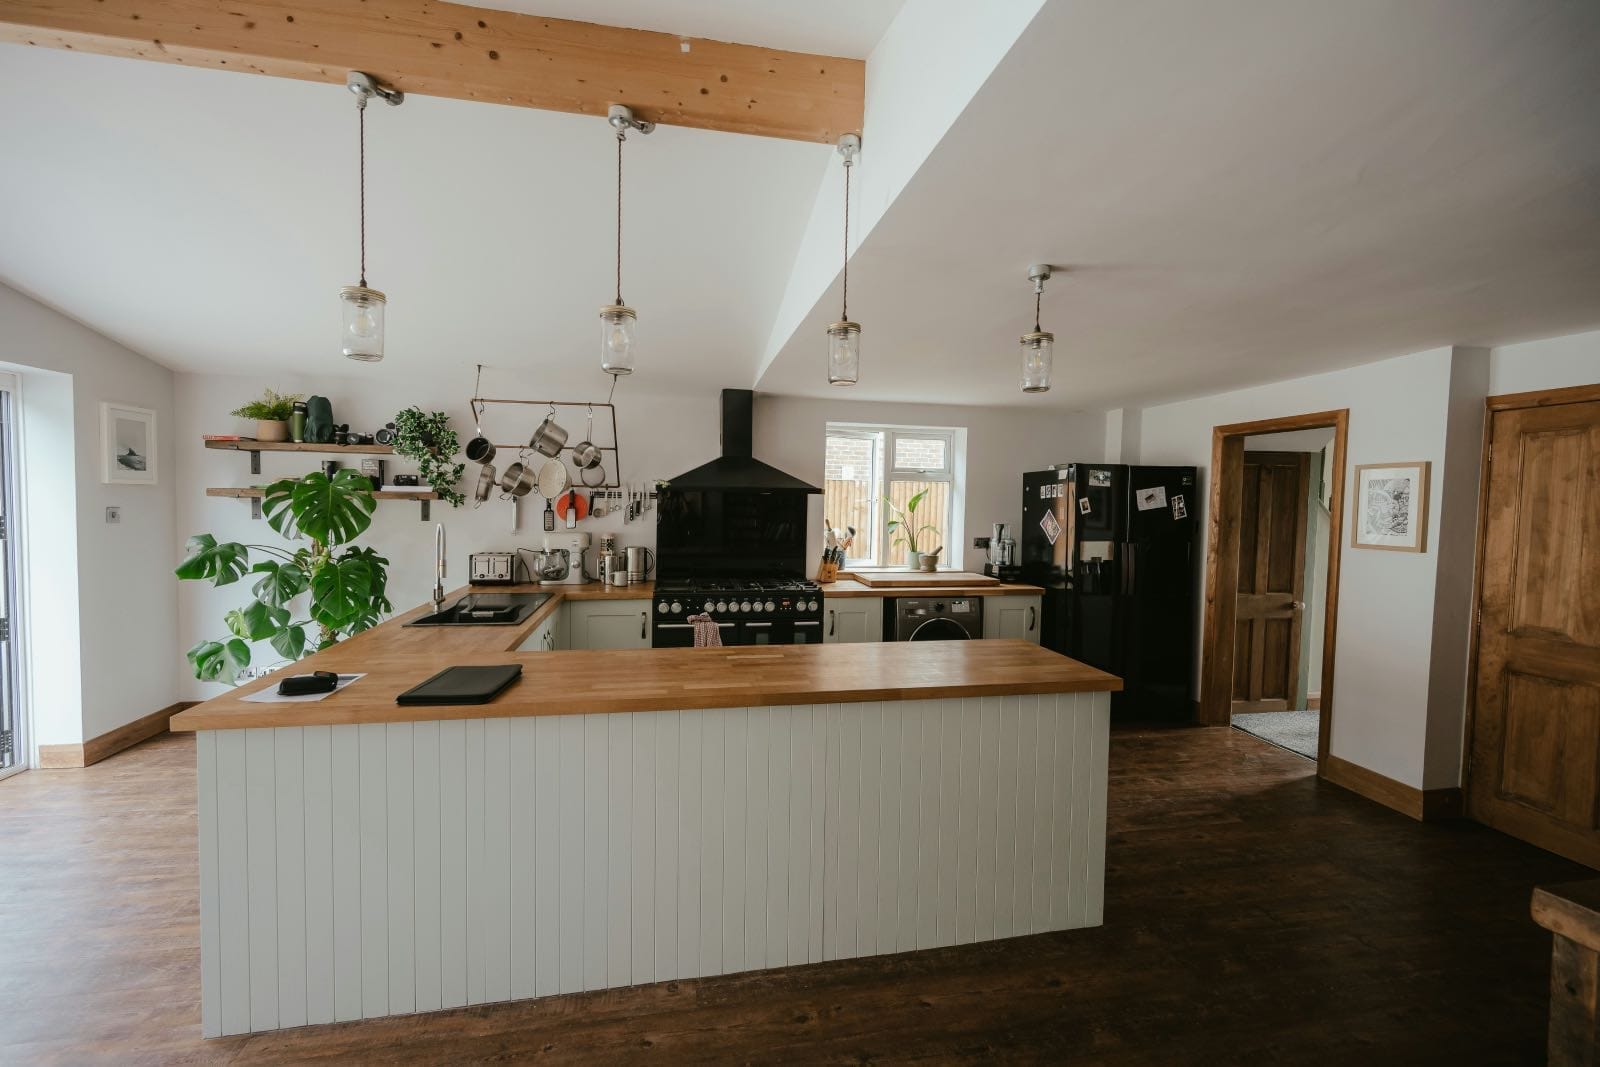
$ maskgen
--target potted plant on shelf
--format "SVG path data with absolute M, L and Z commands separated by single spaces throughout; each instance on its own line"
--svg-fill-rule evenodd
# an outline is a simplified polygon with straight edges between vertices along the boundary
M 256 420 L 256 440 L 267 442 L 280 442 L 289 440 L 289 421 L 295 404 L 304 398 L 297 394 L 281 394 L 269 388 L 264 390 L 261 399 L 250 402 L 233 411 L 233 416 Z
M 249 574 L 258 575 L 250 601 L 224 615 L 231 636 L 198 643 L 186 653 L 197 679 L 235 684 L 252 661 L 250 642 L 266 640 L 285 660 L 297 660 L 376 624 L 392 607 L 386 596 L 387 560 L 371 549 L 350 544 L 369 527 L 375 504 L 369 480 L 353 469 L 338 470 L 331 478 L 319 472 L 274 483 L 266 488 L 262 504 L 271 527 L 292 541 L 305 542 L 298 547 L 219 542 L 210 534 L 191 536 L 176 574 L 182 580 L 205 580 L 217 587 L 232 584 Z M 303 618 L 295 618 L 294 600 L 309 592 Z M 265 557 L 251 566 L 252 551 Z M 308 639 L 307 627 L 315 627 L 315 639 Z
M 891 516 L 885 527 L 893 537 L 892 544 L 905 546 L 907 551 L 907 562 L 909 570 L 930 569 L 924 566 L 920 546 L 924 542 L 922 535 L 930 531 L 936 539 L 939 533 L 938 528 L 930 524 L 917 525 L 915 518 L 917 509 L 930 491 L 925 489 L 908 498 L 903 509 L 899 507 L 887 496 L 882 498 Z M 937 549 L 931 554 L 936 560 Z
M 456 508 L 464 503 L 464 495 L 456 489 L 465 469 L 465 464 L 453 462 L 459 448 L 458 436 L 450 426 L 449 416 L 441 412 L 426 413 L 413 406 L 398 413 L 394 419 L 394 436 L 393 447 L 396 454 L 416 460 L 422 477 L 442 499 Z

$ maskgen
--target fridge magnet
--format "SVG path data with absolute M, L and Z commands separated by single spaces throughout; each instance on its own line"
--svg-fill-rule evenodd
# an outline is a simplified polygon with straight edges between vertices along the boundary
M 1139 511 L 1145 511 L 1163 508 L 1167 506 L 1167 500 L 1166 491 L 1164 485 L 1151 488 L 1136 490 L 1136 506 Z
M 1430 464 L 1426 460 L 1421 462 L 1359 465 L 1355 468 L 1352 537 L 1352 547 L 1412 552 L 1425 552 L 1428 486 Z
M 1039 521 L 1041 527 L 1050 545 L 1054 546 L 1061 533 L 1061 528 L 1052 510 L 1046 511 Z
M 1089 485 L 1092 487 L 1109 487 L 1111 484 L 1111 471 L 1107 470 L 1090 470 L 1089 475 Z
M 1174 494 L 1171 499 L 1171 509 L 1174 520 L 1181 520 L 1187 517 L 1187 513 L 1185 499 L 1182 494 Z
M 1079 497 L 1078 504 L 1080 513 L 1086 515 L 1090 513 L 1091 507 L 1091 503 L 1089 497 Z
M 102 438 L 102 481 L 107 484 L 134 485 L 157 485 L 156 416 L 155 410 L 103 401 L 100 405 Z

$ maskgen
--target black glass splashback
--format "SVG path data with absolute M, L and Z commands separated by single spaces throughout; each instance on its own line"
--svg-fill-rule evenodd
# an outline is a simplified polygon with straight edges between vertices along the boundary
M 804 578 L 806 559 L 807 492 L 788 490 L 771 491 L 736 489 L 688 490 L 661 488 L 657 502 L 657 575 L 659 580 L 730 578 Z

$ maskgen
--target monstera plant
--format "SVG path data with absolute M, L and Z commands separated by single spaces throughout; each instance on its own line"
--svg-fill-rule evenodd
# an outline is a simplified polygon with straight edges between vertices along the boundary
M 353 469 L 342 469 L 330 477 L 319 472 L 274 483 L 266 488 L 262 504 L 270 526 L 289 540 L 288 546 L 219 542 L 210 533 L 191 537 L 176 573 L 180 579 L 208 581 L 219 588 L 256 575 L 249 601 L 224 616 L 230 636 L 200 642 L 186 653 L 197 679 L 235 684 L 251 662 L 251 642 L 266 640 L 285 660 L 296 660 L 376 624 L 392 607 L 386 596 L 387 560 L 371 549 L 350 544 L 370 526 L 375 503 L 369 479 Z M 264 557 L 252 563 L 252 553 Z

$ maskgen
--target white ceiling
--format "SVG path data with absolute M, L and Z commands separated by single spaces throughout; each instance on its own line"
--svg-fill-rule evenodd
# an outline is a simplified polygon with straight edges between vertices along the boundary
M 863 326 L 860 398 L 1092 408 L 1227 390 L 1452 343 L 1487 344 L 1600 327 L 1600 4 L 1537 0 L 1349 0 L 1168 2 L 1047 4 L 867 237 L 852 262 L 850 312 Z M 769 392 L 831 395 L 824 377 L 824 327 L 838 315 L 837 284 L 781 349 L 759 384 Z M 1042 261 L 1071 267 L 1046 286 L 1043 326 L 1056 332 L 1056 388 L 1037 399 L 1019 393 L 1017 336 L 1033 325 L 1028 263 Z M 873 113 L 870 99 L 862 178 L 871 178 Z
M 471 0 L 476 6 L 740 43 L 760 45 L 777 49 L 865 59 L 901 7 L 903 0 L 673 0 Z
M 206 70 L 0 44 L 0 279 L 176 370 L 238 373 L 269 366 L 311 373 L 366 373 L 338 355 L 338 288 L 357 281 L 356 109 L 344 87 Z M 389 297 L 387 359 L 372 372 L 386 376 L 476 362 L 540 370 L 555 385 L 592 390 L 599 379 L 597 309 L 614 297 L 615 140 L 601 118 L 414 96 L 398 109 L 375 105 L 368 113 L 368 280 Z M 805 215 L 831 154 L 830 146 L 664 126 L 627 142 L 623 297 L 639 311 L 640 365 L 674 385 L 699 389 L 753 380 Z

